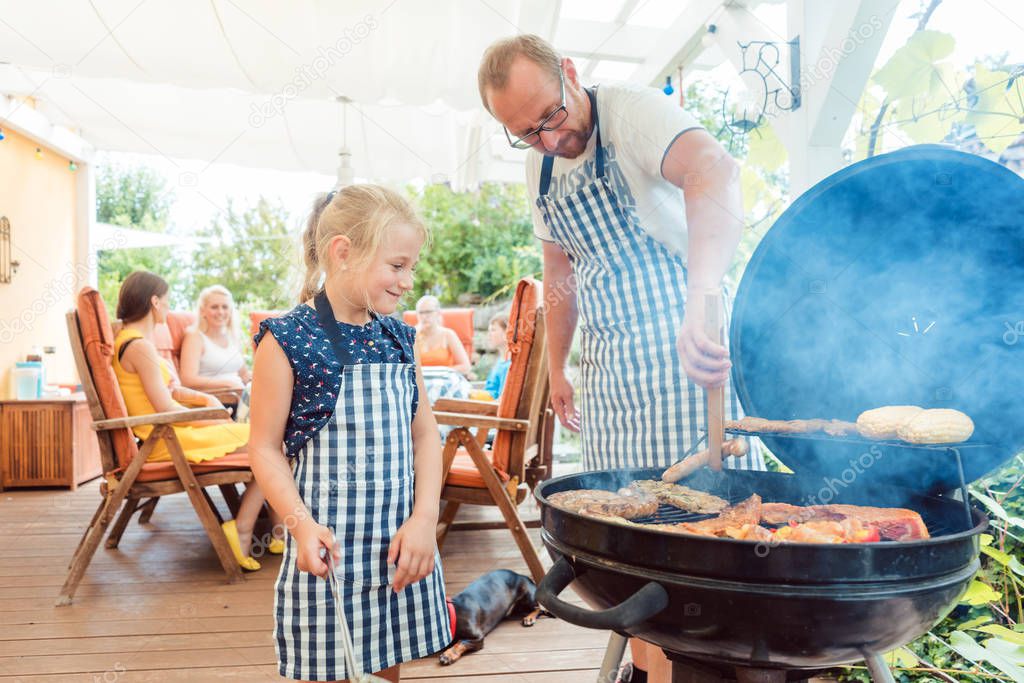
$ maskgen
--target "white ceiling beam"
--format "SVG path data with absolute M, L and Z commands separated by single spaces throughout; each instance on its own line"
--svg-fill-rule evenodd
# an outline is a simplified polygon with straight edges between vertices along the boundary
M 561 19 L 559 24 L 554 45 L 563 54 L 591 59 L 598 55 L 604 59 L 632 62 L 642 61 L 644 50 L 662 35 L 662 30 L 655 27 L 635 26 L 613 22 L 601 22 L 585 20 Z
M 839 11 L 845 15 L 844 20 L 834 19 L 819 49 L 815 52 L 808 51 L 805 55 L 817 55 L 802 66 L 803 89 L 808 103 L 811 126 L 810 142 L 815 145 L 840 144 L 860 101 L 861 96 L 900 0 L 861 0 L 860 2 L 840 3 Z
M 658 36 L 641 45 L 647 46 L 647 57 L 634 72 L 629 80 L 635 82 L 658 86 L 663 82 L 666 75 L 675 73 L 680 66 L 686 66 L 684 61 L 692 61 L 700 52 L 700 47 L 695 47 L 707 32 L 707 26 L 721 9 L 721 0 L 691 0 L 667 30 L 657 29 Z
M 518 15 L 517 27 L 521 33 L 538 35 L 550 42 L 554 40 L 558 28 L 561 9 L 561 0 L 521 0 Z

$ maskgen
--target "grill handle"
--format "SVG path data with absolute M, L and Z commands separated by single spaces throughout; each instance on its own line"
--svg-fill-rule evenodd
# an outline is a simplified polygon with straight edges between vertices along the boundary
M 536 600 L 558 618 L 580 627 L 605 630 L 623 631 L 640 623 L 660 612 L 668 605 L 668 594 L 659 583 L 653 581 L 648 583 L 631 596 L 617 606 L 603 610 L 590 610 L 578 607 L 556 597 L 576 578 L 573 566 L 566 558 L 560 557 L 537 586 Z

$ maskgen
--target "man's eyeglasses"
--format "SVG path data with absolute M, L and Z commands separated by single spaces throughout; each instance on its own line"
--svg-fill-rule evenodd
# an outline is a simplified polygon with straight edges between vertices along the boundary
M 417 312 L 418 315 L 426 315 L 439 313 L 439 309 L 427 309 L 418 311 Z
M 513 140 L 507 128 L 503 127 L 507 139 L 511 147 L 518 149 L 528 149 L 534 146 L 540 139 L 540 132 L 552 131 L 564 124 L 568 117 L 566 105 L 564 81 L 564 74 L 560 67 L 559 72 L 560 79 L 561 101 L 560 105 L 545 118 L 537 129 Z

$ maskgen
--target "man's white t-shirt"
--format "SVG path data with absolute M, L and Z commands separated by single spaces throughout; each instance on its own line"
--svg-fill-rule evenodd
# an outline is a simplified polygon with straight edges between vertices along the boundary
M 627 84 L 601 85 L 597 90 L 597 104 L 602 144 L 605 154 L 605 172 L 620 204 L 634 209 L 640 224 L 649 235 L 686 260 L 687 252 L 687 232 L 684 196 L 682 190 L 667 181 L 661 174 L 662 161 L 666 152 L 678 136 L 689 130 L 702 127 L 693 116 L 677 105 L 675 99 L 654 88 Z M 575 159 L 555 158 L 549 194 L 553 199 L 575 192 L 595 180 L 596 134 L 592 134 L 584 153 Z M 535 236 L 544 241 L 554 241 L 536 204 L 543 155 L 531 148 L 526 159 L 526 183 L 532 209 Z

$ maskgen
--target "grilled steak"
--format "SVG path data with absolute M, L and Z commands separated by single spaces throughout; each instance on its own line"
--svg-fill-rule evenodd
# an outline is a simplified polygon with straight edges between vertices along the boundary
M 717 517 L 699 522 L 685 523 L 679 524 L 680 529 L 687 532 L 701 535 L 720 536 L 729 536 L 731 531 L 741 529 L 745 526 L 756 526 L 760 523 L 762 502 L 760 496 L 754 494 L 749 498 L 733 506 L 727 507 Z
M 866 528 L 877 530 L 881 539 L 897 541 L 902 541 L 926 539 L 930 537 L 928 530 L 919 514 L 913 510 L 898 508 L 885 508 L 838 504 L 803 507 L 780 503 L 764 503 L 761 508 L 762 522 L 773 525 L 800 524 L 812 521 L 828 521 L 841 522 L 849 519 L 856 520 Z
M 699 513 L 717 513 L 724 510 L 729 506 L 727 501 L 711 494 L 680 485 L 656 480 L 639 480 L 631 483 L 630 487 L 654 496 L 658 501 L 678 508 L 688 512 Z
M 617 492 L 603 490 L 583 489 L 554 493 L 547 498 L 552 505 L 566 510 L 580 513 L 591 512 L 598 516 L 614 516 L 630 519 L 652 515 L 656 512 L 659 505 L 658 498 L 639 489 L 624 488 Z

